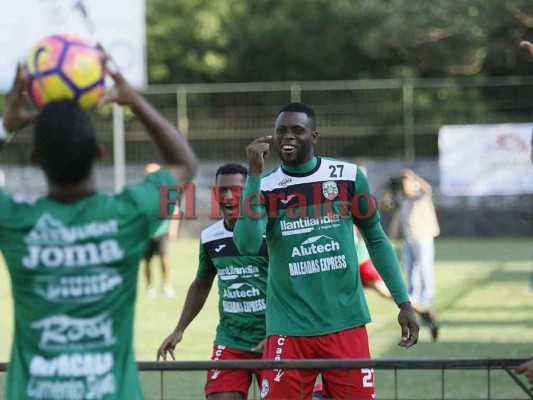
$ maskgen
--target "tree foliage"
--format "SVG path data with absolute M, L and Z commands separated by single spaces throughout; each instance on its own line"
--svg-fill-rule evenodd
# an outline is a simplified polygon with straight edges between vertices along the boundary
M 525 74 L 532 72 L 531 63 L 516 44 L 523 38 L 533 39 L 533 2 L 529 0 L 456 0 L 444 2 L 419 0 L 194 0 L 147 0 L 147 18 L 149 79 L 151 83 L 300 80 L 318 80 L 408 77 L 477 76 Z

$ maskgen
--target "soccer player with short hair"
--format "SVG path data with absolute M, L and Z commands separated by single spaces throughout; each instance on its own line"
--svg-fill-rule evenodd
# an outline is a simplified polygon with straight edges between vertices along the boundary
M 52 102 L 38 113 L 31 112 L 25 105 L 23 91 L 26 79 L 22 66 L 18 66 L 15 82 L 5 100 L 4 130 L 13 132 L 35 121 L 32 159 L 44 171 L 48 194 L 34 201 L 26 201 L 0 191 L 0 246 L 10 274 L 14 304 L 15 324 L 12 349 L 6 384 L 5 400 L 36 399 L 142 399 L 142 395 L 133 348 L 133 323 L 139 263 L 146 242 L 159 227 L 160 192 L 157 186 L 172 186 L 192 180 L 197 168 L 197 160 L 186 141 L 173 126 L 132 89 L 119 72 L 109 72 L 115 83 L 115 89 L 103 101 L 113 101 L 129 107 L 143 124 L 167 167 L 147 176 L 143 183 L 125 187 L 121 193 L 114 195 L 98 193 L 96 189 L 94 164 L 103 151 L 88 115 L 73 101 Z
M 212 360 L 248 360 L 261 359 L 262 343 L 265 337 L 265 320 L 268 256 L 265 239 L 260 239 L 260 246 L 257 254 L 249 256 L 240 254 L 233 241 L 233 231 L 239 211 L 240 192 L 244 186 L 248 172 L 246 168 L 237 164 L 224 164 L 216 172 L 216 192 L 223 218 L 202 231 L 200 243 L 199 265 L 196 277 L 190 286 L 180 318 L 174 330 L 163 342 L 158 350 L 157 357 L 165 359 L 169 352 L 174 360 L 174 348 L 181 340 L 185 330 L 202 309 L 211 289 L 214 279 L 218 274 L 219 300 L 219 311 L 220 319 L 214 343 Z M 253 373 L 260 382 L 259 371 L 235 370 L 210 370 L 207 375 L 205 394 L 209 400 L 246 400 Z
M 272 142 L 283 163 L 263 177 L 265 158 L 270 152 L 269 136 L 258 138 L 247 146 L 249 174 L 242 196 L 241 215 L 235 227 L 234 240 L 241 254 L 255 255 L 260 248 L 265 229 L 270 261 L 269 265 L 266 324 L 267 340 L 263 358 L 278 360 L 295 359 L 347 358 L 370 359 L 366 326 L 371 320 L 362 288 L 354 242 L 353 224 L 357 225 L 366 242 L 372 261 L 383 278 L 400 310 L 398 317 L 401 328 L 401 346 L 407 348 L 417 343 L 419 327 L 411 306 L 396 256 L 380 224 L 380 218 L 365 177 L 355 164 L 314 156 L 314 146 L 318 140 L 315 115 L 311 108 L 301 103 L 290 103 L 279 110 Z M 262 371 L 261 398 L 267 400 L 310 398 L 317 375 L 322 374 L 324 398 L 372 399 L 374 395 L 373 369 L 329 370 L 291 370 L 279 369 Z

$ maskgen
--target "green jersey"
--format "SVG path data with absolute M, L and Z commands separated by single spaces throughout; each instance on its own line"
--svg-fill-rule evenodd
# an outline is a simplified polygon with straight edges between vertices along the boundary
M 394 253 L 381 228 L 379 215 L 363 174 L 359 173 L 356 165 L 332 159 L 316 158 L 293 172 L 282 165 L 261 179 L 249 176 L 242 197 L 242 217 L 238 220 L 235 231 L 235 241 L 242 253 L 255 252 L 260 232 L 265 228 L 270 260 L 269 267 L 267 303 L 267 335 L 312 336 L 327 334 L 367 324 L 370 319 L 358 268 L 358 261 L 354 241 L 353 223 L 357 225 L 369 244 L 370 253 L 377 268 L 398 304 L 408 300 L 400 269 Z M 263 202 L 260 206 L 250 195 L 257 195 L 260 191 Z
M 356 248 L 357 256 L 359 265 L 366 261 L 370 259 L 370 256 L 367 249 L 366 245 L 363 239 L 359 234 L 357 230 L 354 227 L 354 241 Z
M 202 231 L 197 277 L 205 279 L 214 272 L 218 275 L 219 301 L 219 311 L 220 321 L 216 332 L 215 344 L 245 351 L 249 351 L 265 338 L 265 322 L 266 294 L 268 263 L 268 254 L 265 240 L 263 238 L 259 253 L 253 256 L 244 256 L 239 253 L 233 241 L 233 232 L 225 225 L 224 220 L 220 220 Z
M 148 176 L 143 183 L 126 187 L 119 195 L 95 194 L 72 203 L 61 203 L 46 197 L 33 202 L 26 202 L 0 192 L 0 246 L 10 274 L 15 310 L 14 338 L 6 386 L 6 399 L 138 399 L 142 397 L 133 348 L 133 323 L 139 261 L 146 242 L 158 228 L 161 221 L 158 217 L 160 202 L 158 186 L 166 185 L 175 186 L 176 182 L 169 172 L 163 169 Z

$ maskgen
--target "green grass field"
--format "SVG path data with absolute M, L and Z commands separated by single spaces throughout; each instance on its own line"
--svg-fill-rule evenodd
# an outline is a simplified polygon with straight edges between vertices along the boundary
M 380 298 L 372 293 L 366 294 L 374 322 L 369 325 L 370 347 L 374 358 L 475 358 L 525 357 L 533 352 L 533 292 L 528 290 L 528 279 L 533 266 L 533 242 L 522 239 L 499 240 L 491 239 L 477 240 L 469 239 L 452 240 L 438 239 L 437 244 L 437 274 L 438 296 L 436 306 L 442 326 L 440 340 L 432 344 L 428 331 L 422 329 L 420 343 L 407 351 L 396 346 L 401 334 L 396 321 L 397 309 L 392 302 Z M 195 274 L 198 246 L 196 240 L 182 240 L 171 244 L 172 280 L 177 290 L 177 296 L 169 300 L 161 295 L 154 299 L 144 297 L 142 277 L 140 280 L 135 329 L 137 360 L 153 360 L 161 340 L 175 327 L 187 289 Z M 481 371 L 449 371 L 445 373 L 444 390 L 441 386 L 441 371 L 399 371 L 397 378 L 399 399 L 439 399 L 443 390 L 447 399 L 487 399 L 487 370 Z M 141 376 L 147 399 L 159 399 L 162 379 L 164 399 L 203 399 L 204 372 L 181 372 L 160 374 L 151 372 Z M 217 318 L 217 294 L 215 287 L 204 309 L 188 330 L 176 352 L 178 358 L 184 360 L 209 359 Z M 8 361 L 12 329 L 12 305 L 6 269 L 1 266 L 0 273 L 0 361 Z M 525 395 L 504 371 L 491 371 L 490 399 L 527 399 Z M 394 376 L 392 371 L 376 371 L 377 394 L 379 399 L 394 398 Z M 159 280 L 159 270 L 155 268 L 155 280 Z M 0 386 L 3 390 L 3 378 L 0 374 Z

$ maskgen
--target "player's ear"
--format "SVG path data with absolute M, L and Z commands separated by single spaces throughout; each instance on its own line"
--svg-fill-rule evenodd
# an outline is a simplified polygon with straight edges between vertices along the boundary
M 312 143 L 313 145 L 317 143 L 318 142 L 318 138 L 319 134 L 318 131 L 313 131 L 312 136 Z
M 98 143 L 95 149 L 95 159 L 99 160 L 102 159 L 105 153 L 105 146 L 103 145 L 104 144 Z
M 32 149 L 30 156 L 30 161 L 32 165 L 40 165 L 40 161 L 39 157 L 34 149 L 33 151 Z

